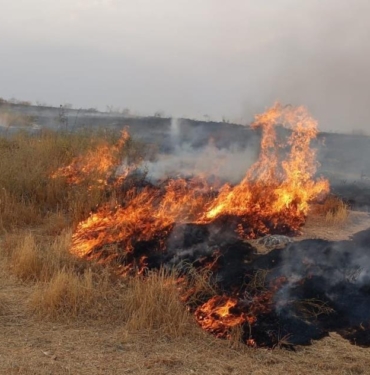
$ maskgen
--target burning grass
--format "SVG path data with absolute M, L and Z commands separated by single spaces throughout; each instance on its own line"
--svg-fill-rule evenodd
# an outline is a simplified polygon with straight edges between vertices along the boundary
M 0 141 L 0 230 L 8 231 L 27 226 L 43 225 L 48 219 L 55 222 L 55 215 L 63 215 L 71 225 L 78 222 L 90 212 L 92 208 L 106 202 L 106 193 L 101 187 L 101 180 L 105 180 L 110 167 L 109 163 L 118 158 L 126 157 L 135 159 L 136 145 L 123 135 L 120 140 L 116 133 L 91 132 L 69 133 L 59 132 L 43 131 L 39 134 L 31 135 L 21 132 Z M 76 165 L 82 160 L 86 161 L 93 152 L 103 152 L 107 160 L 100 158 L 101 163 L 108 163 L 105 169 L 101 166 L 84 167 L 78 184 L 71 184 L 67 173 L 57 173 L 63 166 L 71 164 Z M 50 178 L 53 173 L 55 178 Z
M 307 284 L 312 271 L 316 283 L 316 270 L 311 248 L 303 255 L 297 250 L 299 265 L 308 262 L 306 268 L 300 270 L 301 279 L 283 271 L 281 254 L 274 252 L 259 256 L 247 240 L 269 234 L 298 234 L 308 215 L 311 201 L 324 198 L 329 189 L 328 181 L 314 178 L 316 169 L 315 152 L 309 147 L 317 132 L 317 124 L 301 106 L 297 109 L 275 105 L 267 113 L 257 116 L 254 127 L 262 132 L 261 152 L 259 158 L 240 183 L 234 186 L 220 183 L 205 176 L 171 178 L 163 181 L 149 180 L 140 163 L 140 152 L 125 131 L 119 137 L 45 132 L 37 136 L 19 135 L 4 141 L 0 148 L 5 160 L 0 162 L 0 169 L 6 174 L 0 178 L 3 188 L 1 206 L 2 228 L 6 233 L 18 227 L 34 227 L 18 236 L 11 232 L 5 241 L 8 265 L 19 279 L 35 283 L 27 306 L 36 315 L 53 319 L 88 319 L 122 321 L 130 331 L 157 331 L 172 337 L 181 337 L 190 330 L 189 319 L 192 315 L 203 329 L 223 338 L 230 338 L 234 346 L 241 341 L 252 347 L 261 346 L 276 347 L 303 344 L 325 336 L 328 330 L 327 322 L 321 315 L 332 315 L 337 301 L 327 300 L 324 290 L 318 299 Z M 323 208 L 338 222 L 346 207 L 327 199 Z M 334 245 L 318 243 L 317 247 L 329 254 Z M 290 245 L 280 252 L 294 257 L 294 245 Z M 11 175 L 5 170 L 7 160 L 17 173 Z M 286 137 L 279 140 L 279 131 Z M 324 261 L 317 268 L 326 266 Z

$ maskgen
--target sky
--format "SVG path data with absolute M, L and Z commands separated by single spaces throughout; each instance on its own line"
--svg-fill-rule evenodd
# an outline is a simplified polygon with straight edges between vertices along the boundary
M 0 0 L 0 97 L 7 99 L 12 98 L 56 105 L 72 103 L 75 108 L 97 108 L 104 111 L 107 106 L 130 109 L 134 114 L 149 115 L 161 110 L 168 116 L 219 120 L 223 118 L 233 122 L 249 123 L 255 113 L 262 112 L 276 101 L 286 104 L 307 106 L 323 130 L 346 131 L 370 129 L 370 0 L 125 0 Z

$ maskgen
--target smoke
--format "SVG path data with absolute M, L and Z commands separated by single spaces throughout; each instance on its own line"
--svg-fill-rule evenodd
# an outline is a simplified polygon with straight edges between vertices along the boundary
M 332 306 L 339 315 L 345 315 L 351 325 L 358 325 L 367 320 L 369 305 L 370 259 L 369 249 L 370 229 L 362 232 L 357 233 L 351 241 L 332 242 L 323 240 L 304 240 L 290 245 L 280 252 L 278 264 L 269 276 L 272 280 L 277 277 L 282 276 L 286 277 L 287 282 L 274 296 L 276 309 L 278 314 L 290 312 L 287 306 L 294 300 L 302 300 L 310 298 L 315 298 L 325 301 Z M 266 257 L 275 257 L 272 253 Z
M 244 177 L 247 170 L 256 159 L 259 144 L 257 137 L 250 139 L 247 145 L 243 145 L 234 143 L 229 144 L 226 140 L 220 139 L 217 143 L 211 133 L 202 127 L 190 129 L 185 122 L 177 119 L 172 119 L 170 127 L 170 153 L 159 153 L 154 161 L 145 162 L 145 168 L 148 172 L 148 177 L 153 180 L 158 180 L 170 177 L 212 176 L 218 178 L 220 182 L 238 183 Z
M 304 104 L 318 121 L 320 128 L 326 131 L 351 132 L 360 130 L 367 131 L 370 119 L 370 108 L 367 103 L 370 92 L 370 50 L 367 45 L 367 38 L 370 29 L 367 19 L 370 9 L 370 3 L 366 0 L 359 0 L 355 2 L 343 1 L 313 1 L 305 2 L 286 2 L 289 7 L 281 7 L 268 25 L 274 35 L 270 35 L 268 40 L 258 51 L 259 68 L 254 64 L 248 67 L 256 73 L 254 77 L 249 79 L 249 85 L 244 97 L 244 117 L 250 119 L 254 112 L 261 112 L 267 103 L 277 100 L 294 105 Z
M 180 131 L 180 123 L 178 119 L 177 118 L 173 118 L 171 119 L 170 132 L 171 142 L 173 145 L 177 145 L 179 141 Z

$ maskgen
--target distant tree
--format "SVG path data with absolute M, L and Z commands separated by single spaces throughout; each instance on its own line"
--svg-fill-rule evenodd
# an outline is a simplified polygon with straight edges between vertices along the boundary
M 159 110 L 154 113 L 154 117 L 156 117 L 160 118 L 164 117 L 164 112 L 160 110 Z
M 116 114 L 120 113 L 120 108 L 118 107 L 116 107 L 112 105 L 107 105 L 106 107 L 106 111 L 109 113 Z
M 11 98 L 7 101 L 11 104 L 19 104 L 19 100 L 13 97 Z
M 127 117 L 131 116 L 131 112 L 129 108 L 124 108 L 121 113 L 122 113 L 123 116 Z
M 37 100 L 36 102 L 36 106 L 43 107 L 49 107 L 50 105 L 45 102 L 44 102 Z
M 58 118 L 59 123 L 67 129 L 68 127 L 68 117 L 66 113 L 66 110 L 63 105 L 60 105 L 59 109 Z
M 87 112 L 94 113 L 98 112 L 98 109 L 96 107 L 93 107 L 89 108 L 85 111 Z
M 27 106 L 31 106 L 32 104 L 32 102 L 30 101 L 19 101 L 19 105 Z

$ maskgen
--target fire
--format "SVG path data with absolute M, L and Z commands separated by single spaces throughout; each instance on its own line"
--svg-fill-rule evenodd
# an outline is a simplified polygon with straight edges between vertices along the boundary
M 261 150 L 258 160 L 250 169 L 242 181 L 237 186 L 224 185 L 218 191 L 208 183 L 206 178 L 201 176 L 188 180 L 179 178 L 166 181 L 160 186 L 148 186 L 143 189 L 133 189 L 127 193 L 124 204 L 117 202 L 117 206 L 113 210 L 109 205 L 102 207 L 79 225 L 73 237 L 73 252 L 81 256 L 88 254 L 95 248 L 111 243 L 122 243 L 124 251 L 132 251 L 134 241 L 149 240 L 162 231 L 166 232 L 176 223 L 210 223 L 224 217 L 235 217 L 238 221 L 237 232 L 244 238 L 254 238 L 261 235 L 274 232 L 289 233 L 297 232 L 304 223 L 311 201 L 329 191 L 328 181 L 321 179 L 315 181 L 313 177 L 316 170 L 315 152 L 310 147 L 310 143 L 317 133 L 317 122 L 309 115 L 304 107 L 292 108 L 276 104 L 265 113 L 256 116 L 253 128 L 262 130 Z M 117 147 L 108 153 L 105 147 L 100 148 L 94 157 L 78 158 L 68 167 L 58 170 L 55 175 L 66 175 L 71 182 L 75 183 L 94 168 L 105 173 L 111 170 L 115 154 L 129 137 L 125 131 Z M 291 133 L 285 143 L 278 139 L 276 130 L 279 124 Z M 89 159 L 87 165 L 82 163 Z
M 129 178 L 129 168 L 111 183 L 116 190 L 115 201 L 100 207 L 85 220 L 79 223 L 73 235 L 71 252 L 78 256 L 108 262 L 116 262 L 121 274 L 135 273 L 140 274 L 150 267 L 150 255 L 165 254 L 174 226 L 183 224 L 228 226 L 242 239 L 255 238 L 269 233 L 296 234 L 304 223 L 312 201 L 329 193 L 328 180 L 314 179 L 317 167 L 315 152 L 311 147 L 311 142 L 317 135 L 317 124 L 304 107 L 293 108 L 276 104 L 266 112 L 255 117 L 253 128 L 261 132 L 261 147 L 258 159 L 247 172 L 242 181 L 234 186 L 227 184 L 220 186 L 210 183 L 206 176 L 196 176 L 190 179 L 174 178 L 155 184 L 148 181 L 138 183 L 134 179 L 125 185 L 125 179 Z M 201 327 L 221 337 L 228 337 L 230 328 L 244 324 L 251 326 L 257 322 L 257 315 L 270 312 L 274 288 L 243 301 L 239 298 L 219 295 L 213 297 L 195 309 L 194 314 Z M 123 132 L 121 139 L 116 146 L 108 150 L 105 144 L 94 153 L 75 159 L 70 165 L 55 172 L 53 177 L 64 176 L 71 183 L 76 184 L 95 171 L 107 177 L 112 176 L 118 163 L 119 152 L 129 137 L 127 132 Z M 248 337 L 248 345 L 255 346 L 254 338 Z M 183 296 L 189 294 L 189 290 L 182 290 Z M 280 133 L 285 134 L 285 139 L 281 139 Z
M 68 183 L 76 185 L 80 184 L 88 179 L 95 176 L 98 183 L 105 184 L 107 178 L 119 162 L 119 153 L 129 139 L 129 134 L 127 130 L 123 130 L 121 136 L 116 145 L 110 146 L 105 142 L 100 145 L 94 150 L 73 159 L 71 163 L 67 166 L 60 168 L 50 176 L 53 178 L 65 178 Z
M 246 323 L 250 329 L 257 322 L 259 316 L 269 314 L 273 308 L 273 299 L 275 292 L 279 290 L 287 281 L 284 276 L 275 280 L 273 284 L 269 286 L 269 289 L 252 295 L 247 295 L 242 298 L 236 298 L 224 296 L 214 296 L 205 303 L 196 309 L 194 315 L 199 324 L 203 329 L 212 333 L 219 337 L 228 337 L 232 328 Z M 247 338 L 247 345 L 251 346 L 254 341 L 252 337 Z
M 232 311 L 237 307 L 238 300 L 234 298 L 230 298 L 226 296 L 215 296 L 206 303 L 199 307 L 195 312 L 195 316 L 199 324 L 203 329 L 215 334 L 218 337 L 227 337 L 230 329 L 236 326 L 239 326 L 249 318 L 242 313 Z
M 317 165 L 315 158 L 315 152 L 310 147 L 311 142 L 317 135 L 317 122 L 309 115 L 304 107 L 292 108 L 277 104 L 265 113 L 256 117 L 253 127 L 262 129 L 261 152 L 258 160 L 250 169 L 241 183 L 233 187 L 227 185 L 222 188 L 218 197 L 210 206 L 204 216 L 204 220 L 213 220 L 223 215 L 229 215 L 238 216 L 248 220 L 248 225 L 250 225 L 249 217 L 253 220 L 255 229 L 248 235 L 252 237 L 269 232 L 269 228 L 265 227 L 267 222 L 275 228 L 282 224 L 288 226 L 290 230 L 295 231 L 303 224 L 309 209 L 309 203 L 320 195 L 328 193 L 329 189 L 328 181 L 321 179 L 317 181 L 313 180 Z M 275 128 L 280 124 L 292 133 L 286 142 L 279 143 Z M 286 148 L 290 148 L 290 153 L 283 152 Z

